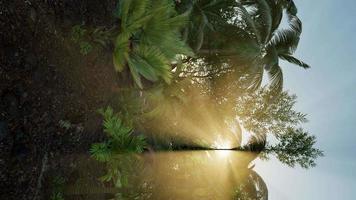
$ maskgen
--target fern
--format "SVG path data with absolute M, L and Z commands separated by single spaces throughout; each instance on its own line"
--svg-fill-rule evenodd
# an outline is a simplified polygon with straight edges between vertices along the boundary
M 146 146 L 146 139 L 143 135 L 135 136 L 133 134 L 133 128 L 129 125 L 124 123 L 117 114 L 115 114 L 112 108 L 108 107 L 99 111 L 102 115 L 104 119 L 103 123 L 104 131 L 107 135 L 109 139 L 106 142 L 102 143 L 93 144 L 91 147 L 90 152 L 93 158 L 101 162 L 106 162 L 110 160 L 114 154 L 127 153 L 131 152 L 136 153 L 141 153 Z
M 96 143 L 98 144 L 93 144 L 90 150 L 90 152 L 95 159 L 101 162 L 105 162 L 109 160 L 111 157 L 111 152 L 109 146 L 105 143 Z

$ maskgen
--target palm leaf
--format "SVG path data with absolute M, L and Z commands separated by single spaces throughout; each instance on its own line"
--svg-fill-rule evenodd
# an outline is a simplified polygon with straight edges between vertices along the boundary
M 298 33 L 294 31 L 290 30 L 278 30 L 273 36 L 268 45 L 269 46 L 274 46 L 279 53 L 286 53 L 290 54 L 294 53 L 298 46 L 300 38 Z
M 291 29 L 296 32 L 300 34 L 302 33 L 302 23 L 301 21 L 297 16 L 293 15 L 288 15 L 288 22 Z
M 143 17 L 144 17 L 145 13 L 148 9 L 152 9 L 151 6 L 151 1 L 147 0 L 135 0 L 133 4 L 132 3 L 132 8 L 131 8 L 133 12 L 132 11 L 132 15 L 130 15 L 130 20 L 135 21 Z
M 257 21 L 259 21 L 259 25 L 261 36 L 262 39 L 263 37 L 263 43 L 266 43 L 270 38 L 272 27 L 272 22 L 271 9 L 269 5 L 266 1 L 267 0 L 258 0 L 257 2 L 256 0 L 257 12 L 258 18 L 261 19 Z
M 128 19 L 129 15 L 128 15 L 130 8 L 130 7 L 134 0 L 121 0 L 119 6 L 118 16 L 120 17 L 121 21 L 121 27 L 124 28 L 127 24 Z
M 268 69 L 268 74 L 270 79 L 270 83 L 269 85 L 271 89 L 277 93 L 280 93 L 282 91 L 283 87 L 283 75 L 282 70 L 279 65 L 275 65 L 271 67 L 269 71 Z
M 172 76 L 170 62 L 175 58 L 177 54 L 194 55 L 191 49 L 181 40 L 180 29 L 186 25 L 188 21 L 189 15 L 188 11 L 180 15 L 176 13 L 173 2 L 169 0 L 161 0 L 157 1 L 149 0 L 123 0 L 120 4 L 119 15 L 121 22 L 122 29 L 116 40 L 113 58 L 115 69 L 120 72 L 128 66 L 134 81 L 141 89 L 143 86 L 141 76 L 150 81 L 158 81 L 161 77 L 165 82 L 169 83 Z
M 137 69 L 138 73 L 148 80 L 153 81 L 153 82 L 158 80 L 158 77 L 153 67 L 145 60 L 144 59 L 137 55 L 133 55 L 131 59 L 133 63 L 134 64 L 136 69 Z
M 252 18 L 251 16 L 243 5 L 239 5 L 236 9 L 237 14 L 239 14 L 244 22 L 246 23 L 247 27 L 255 36 L 257 40 L 258 44 L 262 44 L 260 43 L 262 42 L 260 33 L 257 28 L 255 22 Z
M 145 67 L 147 68 L 151 68 L 154 72 L 156 75 L 160 77 L 168 83 L 170 83 L 170 81 L 172 77 L 171 71 L 171 67 L 169 64 L 169 62 L 164 55 L 159 49 L 152 47 L 142 46 L 138 48 L 137 53 L 145 62 L 146 63 Z
M 285 54 L 279 54 L 278 56 L 282 59 L 287 61 L 293 64 L 295 64 L 304 68 L 305 69 L 310 68 L 310 66 L 302 61 L 296 58 L 291 55 Z
M 263 68 L 259 66 L 255 66 L 253 71 L 252 71 L 248 74 L 249 80 L 248 86 L 247 87 L 248 89 L 253 91 L 256 90 L 261 87 L 263 78 L 263 72 L 264 72 Z
M 98 144 L 93 144 L 90 149 L 90 152 L 92 156 L 93 157 L 97 160 L 101 162 L 105 162 L 109 160 L 111 157 L 111 151 L 107 143 L 96 143 Z
M 134 81 L 136 83 L 138 87 L 142 89 L 143 88 L 143 84 L 142 83 L 141 78 L 137 70 L 137 68 L 135 64 L 136 63 L 132 61 L 130 57 L 127 57 L 126 59 L 128 63 L 129 68 Z
M 113 55 L 113 61 L 116 71 L 122 72 L 124 69 L 126 65 L 126 57 L 128 57 L 129 51 L 130 50 L 129 46 L 130 42 L 129 40 L 131 36 L 131 33 L 126 31 L 124 32 L 123 32 L 119 35 L 118 36 L 115 43 L 115 47 Z

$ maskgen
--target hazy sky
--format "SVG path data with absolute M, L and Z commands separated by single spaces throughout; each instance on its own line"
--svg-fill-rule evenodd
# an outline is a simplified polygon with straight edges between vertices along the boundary
M 285 88 L 298 95 L 298 109 L 308 114 L 310 121 L 306 126 L 307 130 L 318 137 L 318 147 L 325 151 L 326 156 L 318 160 L 318 166 L 312 170 L 290 169 L 276 162 L 260 163 L 256 168 L 265 180 L 269 187 L 270 200 L 315 200 L 356 199 L 356 66 L 356 0 L 294 0 L 299 10 L 299 16 L 303 23 L 303 33 L 299 48 L 296 53 L 296 57 L 300 58 L 312 66 L 310 70 L 304 70 L 293 65 L 283 63 Z

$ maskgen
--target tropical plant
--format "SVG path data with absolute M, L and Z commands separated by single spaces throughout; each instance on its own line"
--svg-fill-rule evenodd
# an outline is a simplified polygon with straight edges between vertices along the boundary
M 195 51 L 199 51 L 203 45 L 204 42 L 207 43 L 206 34 L 207 32 L 212 31 L 212 32 L 217 31 L 222 24 L 226 24 L 233 14 L 234 6 L 237 4 L 235 0 L 189 0 L 187 1 L 182 1 L 176 2 L 176 7 L 179 12 L 183 12 L 190 11 L 190 16 L 189 23 L 185 26 L 184 31 L 184 38 L 190 45 Z
M 108 108 L 100 110 L 100 112 L 104 118 L 103 127 L 104 125 L 104 131 L 107 135 L 109 139 L 105 142 L 101 143 L 93 144 L 90 150 L 90 152 L 95 159 L 99 161 L 104 162 L 109 161 L 113 155 L 123 153 L 130 153 L 128 152 L 138 153 L 142 152 L 146 146 L 145 136 L 141 135 L 137 136 L 133 135 L 133 130 L 131 123 L 124 123 L 119 117 L 117 113 L 116 115 L 111 107 L 106 107 Z
M 210 1 L 195 1 L 193 0 L 181 5 L 190 5 L 192 15 L 191 16 L 190 24 L 186 27 L 193 32 L 189 33 L 188 42 L 194 47 L 197 55 L 205 59 L 209 64 L 213 64 L 218 70 L 212 70 L 215 77 L 218 76 L 215 72 L 220 70 L 221 66 L 226 66 L 227 63 L 234 68 L 238 78 L 247 78 L 249 83 L 249 88 L 255 90 L 261 86 L 263 73 L 266 70 L 270 78 L 270 85 L 276 92 L 281 92 L 283 84 L 283 75 L 279 63 L 279 59 L 285 60 L 291 63 L 296 64 L 304 68 L 309 68 L 309 65 L 292 56 L 297 48 L 302 30 L 302 24 L 297 15 L 297 9 L 293 1 L 285 0 L 254 0 L 222 1 L 218 0 Z M 281 24 L 285 11 L 289 28 L 282 28 Z
M 171 77 L 171 64 L 177 54 L 183 54 L 193 56 L 191 49 L 185 44 L 181 38 L 180 31 L 188 21 L 188 13 L 177 15 L 174 6 L 173 1 L 169 0 L 121 0 L 116 15 L 121 19 L 121 30 L 115 41 L 115 48 L 113 58 L 115 69 L 120 72 L 124 71 L 128 67 L 135 83 L 141 88 L 143 87 L 141 76 L 150 81 L 164 80 L 166 83 L 170 83 Z
M 293 1 L 269 1 L 263 0 L 255 1 L 248 0 L 244 1 L 241 1 L 241 6 L 239 6 L 238 12 L 241 17 L 246 23 L 246 31 L 251 32 L 251 47 L 257 47 L 255 56 L 256 60 L 253 64 L 258 66 L 251 68 L 256 71 L 254 79 L 254 87 L 256 88 L 260 86 L 262 81 L 263 69 L 267 71 L 271 81 L 270 85 L 272 89 L 278 92 L 282 92 L 283 82 L 283 75 L 279 63 L 279 58 L 300 66 L 303 68 L 309 68 L 309 65 L 292 56 L 297 48 L 302 30 L 302 24 L 296 15 L 297 14 L 297 10 Z M 289 24 L 289 28 L 285 29 L 280 28 L 284 10 L 286 10 Z

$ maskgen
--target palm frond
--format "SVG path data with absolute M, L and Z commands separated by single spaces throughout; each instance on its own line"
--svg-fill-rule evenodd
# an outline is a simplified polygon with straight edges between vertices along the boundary
M 272 20 L 272 26 L 271 33 L 273 33 L 277 30 L 281 23 L 283 16 L 283 8 L 279 1 L 267 1 L 270 6 L 271 10 Z
M 113 54 L 113 60 L 114 66 L 116 71 L 122 72 L 125 68 L 127 61 L 126 62 L 126 57 L 128 57 L 129 51 L 130 49 L 129 44 L 130 46 L 130 42 L 129 40 L 131 36 L 131 33 L 129 32 L 122 32 L 117 38 L 115 44 L 115 48 Z
M 98 144 L 93 144 L 90 149 L 90 152 L 93 158 L 101 162 L 105 162 L 109 160 L 111 157 L 111 151 L 107 143 L 96 143 Z
M 282 91 L 283 87 L 283 75 L 282 70 L 279 65 L 274 65 L 267 71 L 269 76 L 270 82 L 269 86 L 273 92 L 280 93 Z
M 243 5 L 239 5 L 236 9 L 237 14 L 239 15 L 246 24 L 247 27 L 246 28 L 253 33 L 257 40 L 258 44 L 261 44 L 262 41 L 260 32 L 258 30 L 256 26 L 255 21 L 254 21 L 249 13 Z
M 310 66 L 306 63 L 305 63 L 302 61 L 296 58 L 291 55 L 285 54 L 279 54 L 278 56 L 282 59 L 287 61 L 293 64 L 295 64 L 299 66 L 300 66 L 305 69 L 310 68 Z
M 140 135 L 137 136 L 133 135 L 133 131 L 132 127 L 122 121 L 118 114 L 115 114 L 112 108 L 108 107 L 109 108 L 98 110 L 104 118 L 103 123 L 104 131 L 108 136 L 109 140 L 103 143 L 93 144 L 90 150 L 91 155 L 97 160 L 102 162 L 106 162 L 110 159 L 113 154 L 119 153 L 130 152 L 134 152 L 138 153 L 143 151 L 146 146 L 146 139 L 144 136 Z
M 189 12 L 177 15 L 172 1 L 168 0 L 161 0 L 157 1 L 149 0 L 122 0 L 120 4 L 119 15 L 121 21 L 122 29 L 116 40 L 113 58 L 115 69 L 120 72 L 128 66 L 134 81 L 139 88 L 143 88 L 141 76 L 150 81 L 154 82 L 162 79 L 169 84 L 171 77 L 171 62 L 175 59 L 176 55 L 181 54 L 193 56 L 193 52 L 181 38 L 180 30 L 187 24 L 189 17 Z
M 143 17 L 144 16 L 147 9 L 151 9 L 151 2 L 148 0 L 134 0 L 134 2 L 131 8 L 132 12 L 132 15 L 130 16 L 130 20 L 134 21 L 133 22 Z
M 297 15 L 298 11 L 298 10 L 293 0 L 283 0 L 286 2 L 285 6 L 286 4 L 286 9 L 288 13 L 288 14 L 296 16 L 294 15 Z
M 256 13 L 258 17 L 259 26 L 260 30 L 261 38 L 263 38 L 263 41 L 261 41 L 265 44 L 270 39 L 271 35 L 272 25 L 273 21 L 270 7 L 266 0 L 257 0 L 256 3 L 257 12 Z
M 116 14 L 120 17 L 121 21 L 121 24 L 122 28 L 125 28 L 126 25 L 128 20 L 129 14 L 128 14 L 130 10 L 130 7 L 134 0 L 123 0 L 119 2 L 119 7 L 118 14 Z
M 268 45 L 269 46 L 274 46 L 279 53 L 285 53 L 290 54 L 294 53 L 298 46 L 299 42 L 300 39 L 299 34 L 294 31 L 290 30 L 278 30 L 273 36 Z
M 140 73 L 147 68 L 149 68 L 153 73 L 151 78 L 155 79 L 154 78 L 154 76 L 160 77 L 168 83 L 169 83 L 171 78 L 172 78 L 171 69 L 170 65 L 168 64 L 169 62 L 163 53 L 157 48 L 144 46 L 143 45 L 139 47 L 137 51 L 137 55 L 143 60 L 143 66 L 138 68 Z M 144 69 L 141 68 L 146 68 Z
M 129 68 L 134 81 L 137 85 L 138 87 L 142 89 L 143 88 L 143 84 L 142 83 L 141 78 L 137 69 L 136 63 L 130 58 L 132 57 L 127 57 L 126 59 L 128 63 Z
M 263 74 L 264 72 L 263 68 L 259 66 L 254 66 L 255 70 L 254 70 L 248 74 L 248 83 L 249 81 L 247 88 L 250 90 L 254 91 L 261 87 L 263 78 Z
M 291 29 L 296 32 L 300 34 L 302 33 L 302 23 L 301 21 L 297 16 L 293 15 L 288 15 L 288 22 Z

